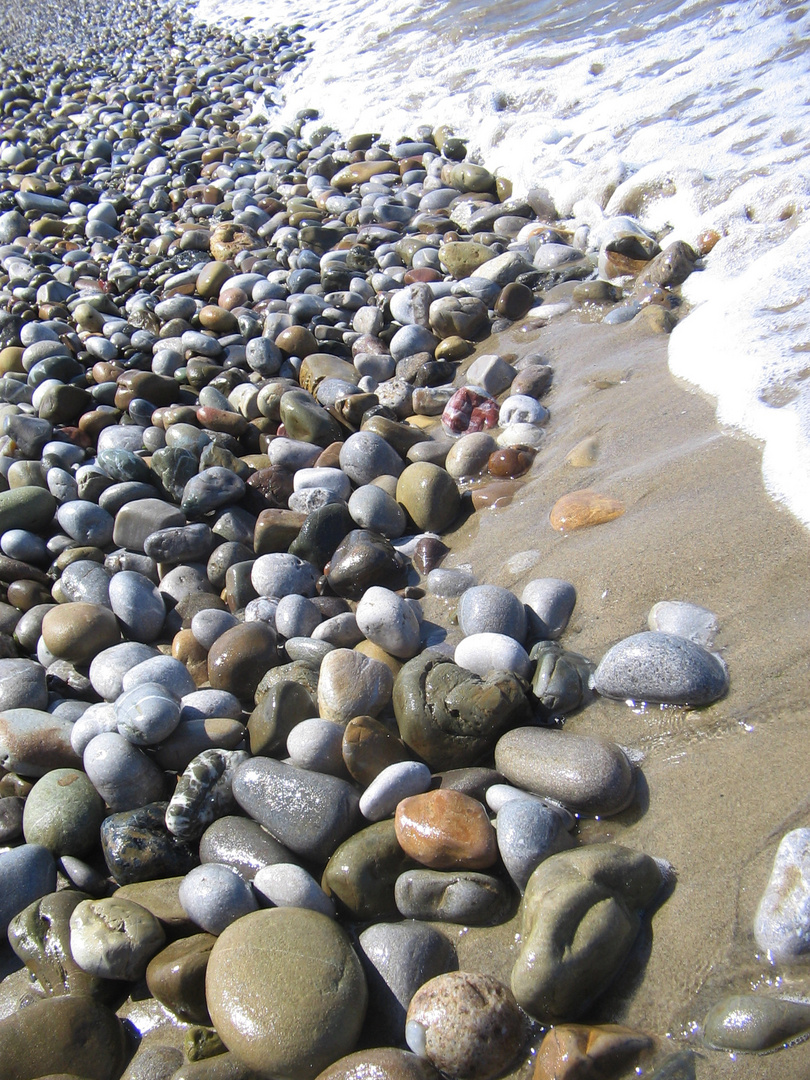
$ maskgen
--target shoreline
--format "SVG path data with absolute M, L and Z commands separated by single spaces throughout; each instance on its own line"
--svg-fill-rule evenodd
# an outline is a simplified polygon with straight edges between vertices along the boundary
M 613 643 L 643 628 L 650 606 L 663 599 L 688 600 L 713 610 L 721 624 L 717 643 L 732 677 L 728 696 L 704 710 L 651 707 L 637 711 L 601 698 L 567 721 L 565 730 L 601 735 L 642 756 L 643 787 L 638 802 L 616 818 L 582 822 L 579 835 L 587 841 L 616 841 L 672 862 L 677 874 L 676 888 L 652 918 L 652 947 L 646 959 L 634 955 L 626 972 L 588 1014 L 588 1020 L 623 1022 L 661 1037 L 673 1032 L 673 1052 L 684 1045 L 680 1038 L 723 993 L 767 984 L 774 971 L 753 954 L 752 919 L 781 833 L 810 819 L 810 809 L 795 764 L 803 750 L 802 711 L 806 690 L 802 664 L 810 643 L 810 597 L 805 579 L 810 537 L 786 509 L 769 501 L 762 484 L 760 450 L 750 439 L 720 430 L 707 399 L 668 374 L 665 333 L 656 332 L 652 318 L 609 327 L 574 309 L 541 326 L 516 320 L 509 329 L 478 341 L 466 364 L 490 352 L 515 361 L 538 351 L 554 370 L 552 389 L 542 400 L 552 414 L 535 460 L 510 506 L 475 512 L 443 537 L 452 549 L 443 566 L 471 565 L 478 584 L 501 585 L 519 594 L 525 582 L 542 575 L 572 581 L 579 597 L 564 644 L 596 662 Z M 547 518 L 559 496 L 586 486 L 621 500 L 627 509 L 616 520 L 568 535 L 553 531 Z M 489 930 L 464 933 L 456 942 L 461 966 L 487 971 L 508 982 L 509 939 L 516 927 L 512 922 Z M 760 1059 L 703 1050 L 690 1038 L 686 1043 L 702 1055 L 697 1076 L 758 1078 Z M 799 1080 L 810 1066 L 810 1042 L 768 1057 L 769 1075 Z M 565 460 L 582 438 L 598 440 L 598 454 L 592 466 L 576 469 Z M 425 619 L 446 623 L 450 607 L 433 597 L 423 600 Z M 503 535 L 509 536 L 510 555 L 532 552 L 523 569 L 510 571 L 504 560 Z M 789 972 L 779 990 L 810 993 L 810 983 Z M 502 949 L 494 965 L 489 952 L 495 942 Z M 526 1065 L 508 1074 L 524 1077 Z

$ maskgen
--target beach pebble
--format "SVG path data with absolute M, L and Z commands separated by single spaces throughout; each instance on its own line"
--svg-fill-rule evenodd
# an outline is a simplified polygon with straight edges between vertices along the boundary
M 0 767 L 26 777 L 39 777 L 56 768 L 75 768 L 81 766 L 81 761 L 71 744 L 72 724 L 70 719 L 39 710 L 24 708 L 5 710 L 0 716 Z
M 529 679 L 532 666 L 528 655 L 522 646 L 514 637 L 494 632 L 482 632 L 472 634 L 464 639 L 455 647 L 454 660 L 457 665 L 485 678 L 493 672 L 508 672 L 523 679 Z
M 662 869 L 653 858 L 618 845 L 601 843 L 559 853 L 541 862 L 530 878 L 521 905 L 521 945 L 511 976 L 511 987 L 517 1001 L 529 1015 L 545 1023 L 578 1018 L 612 982 L 634 944 L 642 924 L 642 916 L 660 890 L 664 880 Z
M 480 802 L 460 792 L 450 789 L 439 789 L 405 798 L 397 804 L 395 819 L 396 837 L 404 852 L 421 865 L 434 869 L 485 869 L 493 865 L 497 858 L 497 839 L 485 808 Z
M 274 553 L 261 556 L 254 562 L 251 572 L 251 582 L 259 596 L 281 598 L 291 593 L 306 597 L 314 597 L 317 571 L 313 565 L 287 553 Z
M 359 825 L 358 797 L 350 784 L 338 778 L 308 771 L 268 758 L 260 757 L 247 761 L 238 769 L 233 782 L 233 794 L 244 811 L 261 824 L 278 840 L 296 854 L 316 862 L 325 862 L 333 852 Z
M 506 868 L 519 890 L 523 891 L 532 873 L 545 858 L 574 846 L 574 841 L 567 829 L 565 817 L 539 800 L 519 798 L 508 801 L 498 810 L 496 822 L 497 841 L 500 854 Z
M 433 595 L 450 598 L 462 595 L 467 590 L 475 585 L 475 576 L 469 571 L 458 568 L 453 569 L 447 568 L 436 568 L 429 571 L 426 582 L 427 592 Z
M 795 1001 L 749 993 L 724 998 L 710 1009 L 703 1023 L 703 1037 L 706 1044 L 714 1048 L 732 1051 L 761 1052 L 788 1043 L 810 1028 L 810 1005 L 805 1002 Z
M 223 931 L 211 953 L 206 978 L 207 1003 L 213 1024 L 227 1046 L 250 1068 L 263 1075 L 284 1076 L 294 1080 L 306 1080 L 354 1048 L 366 1013 L 367 989 L 363 970 L 344 931 L 332 920 L 316 912 L 288 907 L 254 912 Z
M 83 756 L 84 769 L 92 783 L 111 811 L 116 812 L 135 809 L 143 804 L 161 799 L 164 792 L 164 774 L 158 766 L 137 747 L 117 732 L 107 732 L 95 736 L 86 746 Z
M 457 516 L 460 508 L 460 496 L 455 481 L 446 470 L 430 462 L 417 462 L 407 466 L 399 477 L 396 490 L 396 498 L 419 530 L 441 533 L 451 525 Z
M 325 656 L 320 667 L 317 696 L 319 716 L 343 725 L 356 716 L 367 715 L 376 716 L 390 702 L 394 679 L 390 668 L 384 663 L 349 649 L 337 648 Z
M 253 880 L 253 887 L 260 897 L 277 907 L 292 907 L 308 909 L 334 918 L 335 912 L 333 903 L 311 875 L 301 867 L 292 863 L 276 863 L 259 869 Z
M 112 610 L 128 639 L 133 641 L 149 643 L 157 639 L 160 635 L 166 615 L 166 608 L 163 598 L 154 583 L 141 573 L 123 570 L 113 575 L 109 585 L 109 599 Z
M 245 880 L 252 881 L 259 870 L 266 866 L 294 861 L 294 855 L 256 821 L 246 817 L 227 815 L 216 820 L 204 831 L 199 844 L 199 856 L 202 863 L 216 862 L 228 865 L 239 872 Z
M 682 601 L 661 601 L 653 606 L 648 617 L 648 626 L 651 631 L 657 631 L 685 638 L 705 648 L 710 648 L 718 631 L 718 619 L 713 613 L 698 605 Z
M 588 1025 L 584 1024 L 557 1024 L 544 1037 L 537 1052 L 536 1067 L 537 1080 L 546 1080 L 553 1077 L 557 1080 L 573 1080 L 577 1077 L 598 1077 L 606 1069 L 611 1073 L 629 1064 L 652 1045 L 652 1038 L 640 1032 L 617 1024 Z M 674 1080 L 676 1074 L 670 1073 Z M 659 1080 L 664 1080 L 665 1073 Z
M 44 669 L 41 665 L 25 659 L 1 659 L 0 664 L 0 710 L 23 708 L 42 710 L 46 709 L 48 704 L 48 694 Z
M 376 477 L 389 475 L 397 477 L 403 472 L 404 463 L 399 454 L 379 435 L 370 431 L 360 431 L 349 436 L 341 445 L 339 456 L 340 468 L 356 486 L 369 485 Z
M 525 424 L 537 426 L 541 426 L 547 423 L 549 419 L 549 411 L 534 398 L 526 395 L 513 393 L 501 405 L 499 417 L 500 426 L 505 427 L 516 424 Z
M 718 655 L 687 639 L 666 633 L 649 631 L 622 640 L 604 655 L 594 674 L 594 687 L 604 696 L 616 699 L 699 706 L 708 704 L 723 696 L 728 687 L 728 673 L 725 665 Z
M 379 533 L 390 539 L 402 536 L 406 526 L 406 518 L 402 507 L 383 489 L 373 484 L 366 484 L 357 488 L 351 495 L 348 501 L 349 512 L 358 527 Z
M 252 701 L 259 683 L 269 668 L 276 666 L 278 659 L 275 629 L 263 621 L 251 621 L 237 624 L 219 636 L 210 649 L 207 659 L 207 672 L 211 688 L 232 694 L 247 702 Z
M 495 748 L 495 768 L 512 783 L 527 790 L 559 802 L 575 813 L 605 816 L 617 813 L 629 806 L 635 790 L 635 773 L 626 756 L 618 745 L 600 737 L 580 735 L 573 732 L 537 727 L 523 727 L 511 730 L 500 738 Z
M 304 769 L 346 778 L 346 771 L 342 753 L 343 727 L 331 721 L 316 717 L 303 720 L 293 727 L 287 738 L 287 747 L 290 763 Z
M 388 589 L 376 586 L 368 589 L 358 604 L 355 613 L 358 628 L 369 640 L 378 645 L 391 655 L 405 659 L 413 657 L 420 649 L 420 622 L 415 612 L 413 604 Z
M 100 604 L 79 602 L 58 605 L 47 612 L 42 620 L 42 639 L 51 655 L 80 665 L 89 663 L 101 652 L 120 641 L 120 631 L 114 614 L 109 608 Z
M 142 661 L 123 675 L 122 687 L 125 692 L 146 683 L 155 683 L 160 685 L 171 695 L 179 699 L 197 689 L 195 682 L 183 663 L 171 656 L 159 655 Z
M 232 794 L 233 777 L 238 768 L 248 757 L 247 751 L 210 748 L 196 755 L 185 768 L 166 809 L 165 821 L 168 831 L 174 836 L 186 841 L 198 838 L 214 820 L 233 811 L 235 806 Z
M 392 815 L 401 801 L 410 796 L 426 792 L 431 784 L 431 773 L 427 766 L 419 762 L 401 761 L 388 766 L 379 772 L 360 798 L 359 808 L 364 817 L 371 821 L 378 821 Z
M 368 1022 L 378 1033 L 379 1040 L 392 1044 L 404 1042 L 407 1009 L 415 993 L 429 980 L 440 974 L 457 969 L 458 963 L 455 950 L 447 938 L 433 927 L 415 920 L 398 923 L 377 923 L 365 929 L 358 938 L 359 952 L 369 986 L 369 1009 Z
M 325 891 L 336 900 L 339 912 L 358 922 L 367 922 L 396 916 L 394 885 L 399 875 L 414 863 L 398 843 L 393 820 L 388 819 L 367 826 L 352 834 L 335 850 L 324 871 L 321 883 Z
M 309 637 L 320 623 L 322 617 L 319 608 L 305 597 L 294 594 L 289 594 L 280 599 L 275 614 L 275 623 L 278 634 L 283 638 L 304 637 Z
M 438 1080 L 439 1075 L 429 1062 L 409 1052 L 391 1047 L 361 1050 L 342 1058 L 319 1074 L 316 1080 L 363 1080 L 370 1075 L 379 1076 L 381 1080 Z
M 182 881 L 179 892 L 180 902 L 191 919 L 206 932 L 216 936 L 237 919 L 257 910 L 257 902 L 252 889 L 235 870 L 225 864 L 209 863 L 192 869 Z
M 555 578 L 539 578 L 528 582 L 521 595 L 521 601 L 525 606 L 529 628 L 533 637 L 548 640 L 557 640 L 566 629 L 576 603 L 576 591 L 573 585 L 567 581 Z
M 23 831 L 27 844 L 37 844 L 47 848 L 56 857 L 64 855 L 82 855 L 93 850 L 98 844 L 99 828 L 104 816 L 104 803 L 84 772 L 74 769 L 56 769 L 47 773 L 34 784 L 26 799 L 23 817 Z
M 90 665 L 89 672 L 90 682 L 95 692 L 109 703 L 115 701 L 123 691 L 123 678 L 131 670 L 145 660 L 159 655 L 156 649 L 144 643 L 132 642 L 123 642 L 97 653 Z
M 775 962 L 792 962 L 805 959 L 810 951 L 810 889 L 807 884 L 810 879 L 810 828 L 799 828 L 787 833 L 780 841 L 769 880 L 758 907 L 754 923 L 754 936 L 759 947 Z
M 524 1039 L 523 1017 L 510 990 L 491 976 L 469 972 L 450 972 L 432 978 L 416 992 L 409 1006 L 406 1019 L 406 1039 L 413 1052 L 426 1058 L 443 1073 L 472 1080 L 493 1080 L 516 1058 Z
M 136 746 L 149 746 L 161 742 L 173 732 L 180 722 L 181 708 L 179 700 L 161 684 L 144 682 L 125 692 L 115 703 L 115 709 L 118 733 Z
M 490 456 L 495 450 L 497 445 L 495 439 L 487 432 L 480 431 L 461 435 L 452 446 L 447 455 L 445 463 L 445 468 L 451 476 L 457 479 L 479 475 L 484 469 Z
M 192 616 L 190 628 L 195 640 L 206 650 L 210 650 L 213 645 L 224 633 L 237 625 L 239 620 L 230 611 L 224 611 L 214 608 L 205 608 Z
M 48 1076 L 81 1076 L 96 1080 L 116 1080 L 121 1074 L 130 1051 L 124 1026 L 111 1009 L 87 996 L 65 996 L 36 1001 L 0 1020 L 0 1058 L 8 1075 L 25 1079 Z M 43 1032 L 49 1033 L 47 1038 L 42 1037 Z
M 149 802 L 141 804 L 140 800 L 135 809 L 111 814 L 103 821 L 100 832 L 102 850 L 106 864 L 116 882 L 123 886 L 139 883 L 156 883 L 158 888 L 166 887 L 160 879 L 173 878 L 188 872 L 198 861 L 196 846 L 181 841 L 169 833 L 165 825 L 166 802 Z M 176 891 L 176 884 L 169 883 L 170 890 Z
M 148 911 L 136 903 L 116 897 L 95 900 L 83 900 L 74 910 L 70 918 L 70 951 L 75 961 L 83 970 L 100 978 L 134 981 L 142 977 L 150 960 L 158 953 L 165 943 L 165 934 L 159 921 Z
M 146 984 L 152 996 L 164 1005 L 183 1021 L 205 1025 L 211 1025 L 205 998 L 205 975 L 210 954 L 216 939 L 212 934 L 200 933 L 174 941 L 152 958 L 146 970 Z
M 472 587 L 464 592 L 458 606 L 458 619 L 463 633 L 467 636 L 483 633 L 491 633 L 508 636 L 522 644 L 525 639 L 527 626 L 526 613 L 522 602 L 509 590 L 494 585 L 481 585 Z
M 52 853 L 42 845 L 25 843 L 16 847 L 0 850 L 0 934 L 5 935 L 10 921 L 30 904 L 56 889 L 56 867 Z
M 561 532 L 568 532 L 593 526 L 613 520 L 625 513 L 625 505 L 619 500 L 587 488 L 563 495 L 554 505 L 550 513 L 550 522 L 553 528 Z
M 60 527 L 64 532 L 79 544 L 103 548 L 113 541 L 114 518 L 99 506 L 81 499 L 61 504 L 57 511 L 56 517 Z

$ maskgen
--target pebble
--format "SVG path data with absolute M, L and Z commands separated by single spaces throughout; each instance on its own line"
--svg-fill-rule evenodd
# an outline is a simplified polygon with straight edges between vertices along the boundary
M 319 1074 L 316 1080 L 362 1080 L 370 1075 L 379 1076 L 381 1080 L 438 1080 L 438 1075 L 429 1062 L 411 1053 L 391 1047 L 357 1051 L 342 1058 Z
M 611 1073 L 628 1065 L 652 1045 L 652 1040 L 641 1032 L 616 1024 L 587 1025 L 583 1024 L 557 1024 L 545 1036 L 538 1050 L 535 1067 L 535 1080 L 576 1080 L 581 1077 L 597 1077 L 607 1069 Z
M 373 585 L 364 594 L 357 606 L 355 614 L 359 630 L 371 641 L 393 656 L 405 659 L 413 657 L 420 649 L 420 622 L 412 603 L 388 589 Z
M 321 913 L 331 918 L 336 917 L 333 903 L 316 881 L 305 869 L 292 863 L 275 863 L 275 864 L 261 868 L 253 879 L 254 890 L 274 906 L 301 908 Z
M 0 1021 L 0 1058 L 9 1075 L 26 1080 L 47 1076 L 78 1076 L 96 1080 L 118 1080 L 128 1056 L 129 1048 L 123 1024 L 109 1008 L 89 997 L 65 996 L 36 1001 Z M 49 1033 L 47 1038 L 42 1037 L 43 1032 Z
M 748 993 L 724 998 L 710 1009 L 703 1023 L 703 1039 L 708 1046 L 718 1049 L 747 1052 L 761 1052 L 787 1044 L 810 1029 L 810 1006 L 805 1002 L 768 997 L 764 995 Z
M 522 644 L 525 640 L 527 628 L 527 621 L 523 603 L 509 590 L 493 585 L 472 586 L 462 594 L 458 607 L 459 624 L 465 636 L 469 636 L 482 633 L 490 633 L 507 636 Z
M 34 784 L 26 799 L 22 822 L 26 843 L 45 847 L 56 857 L 67 855 L 83 855 L 93 851 L 98 841 L 98 831 L 104 816 L 103 801 L 84 772 L 74 769 L 53 769 Z
M 516 798 L 505 803 L 498 809 L 496 823 L 498 849 L 506 869 L 520 891 L 524 890 L 532 873 L 545 858 L 574 846 L 574 839 L 567 830 L 565 816 L 540 801 L 529 798 Z
M 599 694 L 619 700 L 645 701 L 696 706 L 708 704 L 724 695 L 728 687 L 728 673 L 723 659 L 689 639 L 657 631 L 648 631 L 624 639 L 611 648 L 601 661 L 594 675 L 594 685 Z
M 346 778 L 346 771 L 342 753 L 343 731 L 342 726 L 331 721 L 316 717 L 303 720 L 294 726 L 287 738 L 287 747 L 290 763 L 304 769 Z
M 427 791 L 431 783 L 431 773 L 427 766 L 419 762 L 401 761 L 389 765 L 379 772 L 365 790 L 360 799 L 359 808 L 364 817 L 371 821 L 379 821 L 393 814 L 402 800 Z
M 119 697 L 115 703 L 115 711 L 118 733 L 136 746 L 148 746 L 162 742 L 176 729 L 180 721 L 181 708 L 179 700 L 160 684 L 146 682 L 136 686 Z
M 131 901 L 117 897 L 95 900 L 83 900 L 76 907 L 70 917 L 70 951 L 76 963 L 85 971 L 100 978 L 133 981 L 143 977 L 149 962 L 165 944 L 165 934 L 158 919 L 143 907 Z
M 205 975 L 210 954 L 216 939 L 212 934 L 200 933 L 174 941 L 152 958 L 146 969 L 146 982 L 150 993 L 182 1020 L 191 1023 L 211 1025 L 205 995 Z
M 398 479 L 396 491 L 396 500 L 404 509 L 418 530 L 442 533 L 453 523 L 460 510 L 460 496 L 455 481 L 446 470 L 430 462 L 415 462 L 404 469 Z
M 263 1075 L 276 1075 L 305 1080 L 354 1049 L 365 1016 L 368 993 L 363 970 L 345 932 L 334 921 L 316 912 L 290 907 L 254 912 L 222 932 L 211 952 L 206 978 L 207 1002 L 212 1021 L 223 1040 L 244 1064 Z
M 1 659 L 0 664 L 0 712 L 9 709 L 26 708 L 40 710 L 46 709 L 48 704 L 48 693 L 44 669 L 41 665 L 25 659 Z
M 432 869 L 461 869 L 476 870 L 489 868 L 497 860 L 497 844 L 496 835 L 483 805 L 471 797 L 450 789 L 440 789 L 411 796 L 400 801 L 396 807 L 395 824 L 397 839 L 404 851 L 417 862 Z
M 71 744 L 72 723 L 70 719 L 39 710 L 24 708 L 5 710 L 0 716 L 0 765 L 7 771 L 34 778 L 42 776 L 53 769 L 78 767 L 82 764 Z
M 120 632 L 114 613 L 107 607 L 97 604 L 78 602 L 58 605 L 46 613 L 42 622 L 42 640 L 52 655 L 79 665 L 88 664 L 101 652 L 119 642 Z
M 344 726 L 355 716 L 377 716 L 391 700 L 394 679 L 390 668 L 382 662 L 349 649 L 337 648 L 325 656 L 321 664 L 318 682 L 317 700 L 320 716 Z
M 650 630 L 669 634 L 685 638 L 709 650 L 719 629 L 717 617 L 711 612 L 701 606 L 682 601 L 661 601 L 653 606 L 648 617 L 648 626 Z
M 528 582 L 521 595 L 521 601 L 525 607 L 529 628 L 533 637 L 546 640 L 556 640 L 563 634 L 567 627 L 576 603 L 576 590 L 570 582 L 555 578 L 539 578 Z
M 469 972 L 452 972 L 431 978 L 416 992 L 408 1008 L 406 1023 L 406 1038 L 409 1046 L 418 1056 L 425 1057 L 441 1072 L 471 1080 L 493 1080 L 517 1057 L 525 1036 L 523 1018 L 510 990 L 491 976 Z
M 199 856 L 202 863 L 216 862 L 228 865 L 235 869 L 247 880 L 252 881 L 259 870 L 267 866 L 294 861 L 291 852 L 255 821 L 249 818 L 226 815 L 215 820 L 205 831 L 200 839 Z
M 231 924 L 246 915 L 257 910 L 257 902 L 250 885 L 231 867 L 217 863 L 208 863 L 190 870 L 180 885 L 179 896 L 183 908 L 192 920 L 207 933 L 218 936 Z
M 523 679 L 528 679 L 531 673 L 532 666 L 528 655 L 520 643 L 513 637 L 502 633 L 488 632 L 472 633 L 456 646 L 454 658 L 456 664 L 482 677 L 486 677 L 495 672 L 508 672 Z M 462 603 L 467 594 L 462 595 Z
M 626 507 L 620 500 L 601 494 L 590 489 L 583 489 L 562 496 L 554 505 L 550 513 L 550 521 L 553 528 L 561 532 L 568 532 L 601 524 L 615 519 L 624 513 Z
M 56 889 L 56 867 L 52 853 L 42 845 L 26 843 L 0 852 L 0 933 L 5 934 L 12 919 L 32 903 Z
M 754 936 L 757 944 L 774 963 L 791 962 L 803 959 L 810 949 L 810 891 L 807 887 L 808 876 L 807 869 L 810 864 L 810 828 L 799 828 L 787 833 L 780 841 L 769 880 L 758 907 L 754 923 Z
M 162 798 L 165 784 L 164 775 L 160 768 L 136 746 L 117 732 L 110 731 L 96 735 L 87 745 L 83 754 L 84 769 L 92 783 L 111 811 L 116 812 L 133 809 Z
M 176 898 L 176 883 L 158 881 L 155 886 L 155 879 L 170 878 L 187 873 L 197 862 L 197 852 L 194 846 L 182 842 L 168 832 L 165 825 L 166 802 L 146 802 L 133 810 L 110 814 L 104 821 L 101 828 L 101 845 L 106 864 L 118 885 L 126 886 L 146 882 L 159 889 L 168 886 L 175 912 L 170 922 L 177 921 L 176 915 L 182 911 Z M 166 918 L 161 914 L 161 921 L 166 922 Z

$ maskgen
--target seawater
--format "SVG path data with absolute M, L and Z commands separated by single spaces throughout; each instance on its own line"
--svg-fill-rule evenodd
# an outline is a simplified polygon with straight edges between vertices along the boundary
M 196 15 L 208 21 L 251 29 L 300 23 L 311 52 L 254 106 L 283 123 L 302 108 L 314 108 L 341 132 L 374 131 L 392 138 L 412 134 L 419 124 L 448 124 L 467 140 L 474 158 L 513 180 L 517 193 L 532 186 L 547 186 L 562 214 L 597 230 L 605 217 L 629 211 L 668 238 L 692 242 L 706 229 L 715 229 L 722 238 L 682 291 L 693 309 L 670 338 L 670 369 L 716 397 L 718 420 L 762 441 L 764 484 L 810 527 L 810 35 L 810 14 L 800 4 L 775 0 L 656 0 L 618 5 L 600 0 L 328 0 L 199 0 Z

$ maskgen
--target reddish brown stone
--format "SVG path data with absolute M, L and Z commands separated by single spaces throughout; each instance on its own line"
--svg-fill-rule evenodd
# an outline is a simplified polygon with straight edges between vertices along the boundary
M 530 468 L 534 459 L 534 452 L 529 449 L 520 447 L 510 447 L 494 451 L 488 459 L 487 468 L 490 475 L 500 478 L 514 478 L 525 474 Z
M 483 804 L 457 791 L 448 789 L 439 789 L 408 798 L 399 803 L 395 817 L 397 839 L 404 851 L 422 865 L 435 869 L 485 869 L 493 865 L 498 855 L 496 835 Z
M 498 480 L 473 489 L 471 494 L 472 504 L 476 511 L 489 508 L 498 508 L 508 505 L 522 486 L 517 480 Z
M 280 333 L 275 340 L 275 344 L 284 354 L 297 356 L 303 358 L 319 350 L 319 346 L 315 336 L 304 326 L 293 326 L 287 328 Z
M 196 410 L 196 419 L 202 427 L 215 431 L 222 432 L 238 438 L 246 432 L 248 425 L 247 419 L 238 413 L 209 406 L 202 406 Z
M 624 504 L 618 500 L 589 489 L 585 489 L 567 494 L 559 499 L 552 509 L 550 518 L 551 526 L 562 533 L 596 525 L 612 520 L 623 514 L 625 510 Z
M 533 1080 L 605 1080 L 624 1071 L 629 1063 L 652 1044 L 652 1040 L 646 1035 L 623 1026 L 610 1024 L 595 1026 L 576 1024 L 556 1025 L 543 1039 L 537 1054 Z

